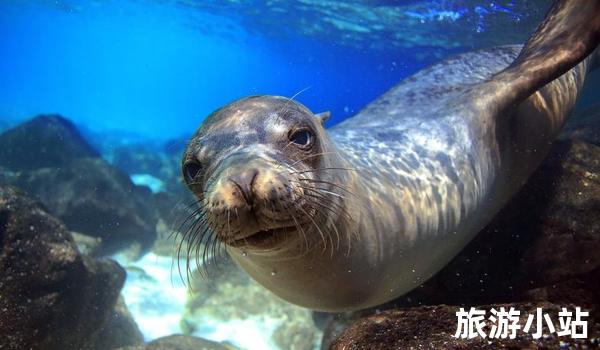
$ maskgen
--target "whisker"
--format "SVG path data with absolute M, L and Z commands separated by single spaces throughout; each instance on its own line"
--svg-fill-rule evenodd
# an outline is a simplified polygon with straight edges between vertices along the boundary
M 195 254 L 196 263 L 196 267 L 202 275 L 207 277 L 209 273 L 208 268 L 206 262 L 206 257 L 203 255 L 201 258 L 201 248 L 204 253 L 204 248 L 209 241 L 211 236 L 213 236 L 210 226 L 210 222 L 207 222 L 206 226 L 202 232 L 198 241 L 196 245 Z M 201 262 L 202 269 L 199 268 L 200 262 Z M 206 237 L 206 243 L 204 241 Z
M 310 220 L 313 224 L 319 233 L 321 237 L 323 244 L 323 252 L 325 252 L 327 248 L 327 245 L 325 235 L 320 228 L 316 223 L 312 216 L 305 210 L 301 206 L 297 206 L 297 208 L 303 212 Z
M 291 168 L 300 162 L 310 158 L 313 158 L 319 156 L 330 154 L 339 154 L 339 152 L 321 152 L 315 154 L 309 155 L 305 157 L 300 158 L 290 165 Z
M 307 251 L 309 251 L 309 247 L 310 248 L 307 236 L 305 232 L 302 228 L 295 216 L 294 216 L 292 211 L 282 203 L 282 206 L 284 206 L 284 210 L 287 210 L 292 218 L 295 224 L 296 229 L 302 234 L 304 242 L 305 242 L 306 250 Z
M 298 96 L 302 93 L 306 91 L 312 87 L 310 86 L 308 86 L 294 94 L 292 97 L 288 98 L 288 99 L 284 105 L 277 114 L 277 117 L 275 121 L 278 121 L 280 117 L 289 104 L 291 102 Z
M 300 171 L 292 172 L 289 173 L 292 174 L 302 174 L 307 173 L 320 171 L 327 170 L 335 170 L 354 171 L 359 172 L 359 170 L 351 168 L 333 167 L 326 167 L 322 168 L 318 168 Z
M 181 236 L 181 241 L 178 246 L 177 251 L 177 256 L 179 260 L 181 257 L 181 249 L 184 242 L 188 242 L 192 232 L 194 228 L 198 223 L 200 221 L 204 220 L 204 217 L 200 216 L 201 212 L 204 209 L 201 207 L 195 210 L 187 216 L 185 220 L 181 223 L 177 229 L 173 229 L 169 237 L 172 238 L 176 235 Z
M 356 196 L 355 194 L 346 187 L 343 186 L 332 182 L 322 180 L 318 180 L 305 178 L 299 178 L 299 181 L 304 181 L 308 182 L 317 183 L 327 184 L 340 189 L 351 195 Z
M 347 217 L 346 218 L 351 220 L 351 216 L 345 207 L 323 194 L 317 191 L 312 188 L 306 188 L 306 190 L 310 190 L 310 192 L 305 192 L 304 195 L 314 198 L 319 199 L 326 202 L 327 204 L 316 201 L 314 202 L 316 203 L 325 207 L 325 208 L 334 209 L 328 206 L 332 206 L 341 211 L 336 215 L 343 214 Z
M 186 253 L 186 274 L 188 281 L 191 281 L 191 277 L 192 273 L 191 264 L 190 265 L 192 254 L 192 250 L 200 244 L 201 242 L 196 243 L 196 240 L 203 230 L 202 230 L 205 220 L 201 219 L 195 222 L 191 229 L 188 233 L 188 245 Z
M 346 199 L 346 197 L 342 195 L 328 190 L 329 189 L 325 189 L 318 187 L 310 187 L 299 185 L 298 186 L 298 187 L 307 190 L 311 190 L 311 191 L 323 193 L 331 195 L 338 197 L 342 199 Z
M 194 218 L 201 213 L 201 211 L 206 207 L 203 205 L 201 205 L 190 213 L 188 215 L 179 225 L 177 229 L 174 228 L 175 224 L 178 220 L 179 219 L 175 219 L 172 224 L 172 226 L 170 230 L 171 232 L 168 238 L 170 239 L 174 237 L 179 232 L 181 232 L 181 229 L 186 225 L 189 220 Z M 185 208 L 187 209 L 185 210 L 189 210 L 189 206 Z

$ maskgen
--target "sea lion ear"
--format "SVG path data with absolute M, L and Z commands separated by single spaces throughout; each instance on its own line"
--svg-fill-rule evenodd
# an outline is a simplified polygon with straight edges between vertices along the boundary
M 330 118 L 331 114 L 331 112 L 330 111 L 326 111 L 320 113 L 314 114 L 315 117 L 319 119 L 322 125 Z

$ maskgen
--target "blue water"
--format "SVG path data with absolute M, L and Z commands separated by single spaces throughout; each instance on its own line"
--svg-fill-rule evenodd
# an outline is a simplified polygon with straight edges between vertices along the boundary
M 422 67 L 450 54 L 474 48 L 524 40 L 546 10 L 548 1 L 501 2 L 453 1 L 436 2 L 406 1 L 293 2 L 273 1 L 270 7 L 261 2 L 193 1 L 140 1 L 3 1 L 0 5 L 0 119 L 15 120 L 28 118 L 38 113 L 60 113 L 89 129 L 99 131 L 120 130 L 160 139 L 189 135 L 206 115 L 229 101 L 251 94 L 272 94 L 290 96 L 303 91 L 297 98 L 315 112 L 332 111 L 331 124 L 348 117 L 406 76 Z M 507 25 L 514 27 L 514 32 L 501 36 L 494 34 Z

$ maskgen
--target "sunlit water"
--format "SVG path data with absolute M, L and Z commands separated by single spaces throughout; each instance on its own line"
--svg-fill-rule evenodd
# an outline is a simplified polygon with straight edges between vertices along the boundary
M 122 292 L 127 306 L 137 323 L 140 330 L 147 341 L 174 334 L 180 334 L 186 332 L 181 323 L 186 314 L 186 304 L 188 292 L 188 288 L 177 271 L 177 262 L 170 258 L 149 253 L 139 260 L 133 262 L 121 254 L 114 257 L 127 271 L 127 280 Z M 209 315 L 192 318 L 197 328 L 190 334 L 215 341 L 230 343 L 242 349 L 279 349 L 273 338 L 278 327 L 288 321 L 284 309 L 279 313 L 268 313 L 243 317 L 238 317 L 227 320 L 215 319 Z M 320 344 L 316 336 L 312 346 L 317 349 Z M 180 260 L 180 264 L 184 265 L 186 261 Z M 248 305 L 239 305 L 241 309 Z M 240 288 L 240 293 L 246 292 Z
M 543 16 L 550 1 L 501 1 L 497 2 L 465 1 L 297 1 L 247 1 L 59 1 L 3 1 L 0 5 L 0 72 L 3 82 L 0 88 L 0 118 L 23 119 L 37 113 L 57 112 L 70 117 L 87 128 L 96 130 L 117 129 L 162 139 L 190 134 L 208 113 L 233 99 L 252 94 L 274 94 L 291 96 L 308 87 L 298 98 L 316 112 L 332 110 L 331 124 L 347 118 L 401 79 L 420 68 L 450 54 L 475 48 L 523 41 Z

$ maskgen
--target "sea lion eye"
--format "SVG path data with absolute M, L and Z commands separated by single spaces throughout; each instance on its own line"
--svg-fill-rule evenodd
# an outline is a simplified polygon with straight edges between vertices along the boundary
M 302 148 L 307 148 L 312 145 L 313 141 L 313 136 L 311 132 L 307 129 L 303 129 L 293 132 L 289 137 L 290 141 L 295 144 L 301 147 Z
M 183 173 L 185 180 L 187 183 L 191 183 L 197 176 L 200 172 L 202 168 L 202 167 L 199 162 L 194 161 L 190 161 L 190 162 L 185 163 L 183 167 Z

